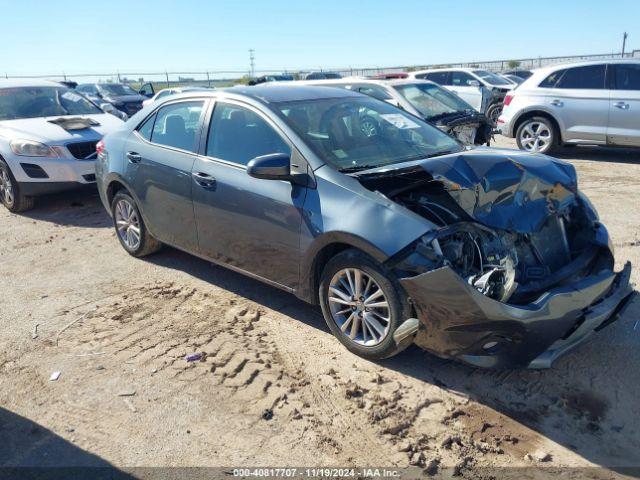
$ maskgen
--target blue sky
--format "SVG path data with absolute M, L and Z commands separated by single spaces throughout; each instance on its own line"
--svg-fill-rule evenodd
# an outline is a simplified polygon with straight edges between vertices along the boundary
M 640 48 L 640 0 L 581 1 L 561 0 L 508 1 L 480 0 L 437 1 L 431 0 L 358 1 L 350 0 L 231 0 L 221 1 L 189 0 L 110 0 L 106 1 L 36 0 L 0 0 L 3 21 L 0 54 L 0 74 L 108 72 L 183 70 L 248 70 L 248 48 L 255 48 L 256 69 L 281 69 L 407 65 L 611 52 L 620 50 L 622 31 L 629 31 L 628 49 Z

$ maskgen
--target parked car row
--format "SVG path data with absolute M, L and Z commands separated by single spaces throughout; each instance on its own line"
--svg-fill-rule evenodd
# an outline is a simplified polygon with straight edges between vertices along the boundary
M 76 91 L 51 82 L 21 84 L 0 80 L 0 199 L 14 213 L 32 207 L 35 194 L 96 182 L 103 205 L 112 217 L 118 240 L 128 254 L 142 258 L 170 245 L 292 293 L 320 308 L 331 331 L 349 350 L 370 360 L 393 356 L 413 343 L 439 356 L 481 367 L 549 367 L 554 360 L 618 317 L 631 300 L 630 264 L 615 273 L 611 239 L 591 203 L 579 190 L 574 166 L 530 149 L 530 153 L 466 146 L 448 115 L 479 116 L 461 97 L 415 75 L 432 75 L 428 70 L 395 80 L 342 79 L 241 87 L 219 90 L 193 90 L 164 96 L 145 106 L 125 123 L 106 113 Z M 505 96 L 505 126 L 517 121 L 510 112 L 521 92 L 539 88 L 553 91 L 544 101 L 553 100 L 566 85 L 609 88 L 607 106 L 637 115 L 633 97 L 638 64 L 607 62 L 602 68 L 589 64 L 538 72 Z M 490 101 L 502 86 L 493 76 L 475 70 L 473 77 L 488 93 L 482 100 Z M 561 108 L 576 96 L 590 102 L 594 94 L 574 92 L 553 105 Z M 465 125 L 468 143 L 478 143 L 479 126 Z M 545 132 L 531 126 L 533 143 L 539 143 Z M 100 96 L 116 101 L 118 94 Z

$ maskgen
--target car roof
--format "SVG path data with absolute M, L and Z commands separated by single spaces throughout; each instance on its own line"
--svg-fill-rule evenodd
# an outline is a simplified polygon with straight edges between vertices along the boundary
M 0 89 L 7 88 L 30 87 L 46 87 L 44 86 L 53 87 L 63 87 L 65 86 L 55 81 L 44 80 L 40 79 L 0 79 Z
M 311 86 L 316 86 L 320 87 L 338 85 L 342 85 L 354 83 L 376 85 L 384 87 L 407 84 L 425 83 L 426 84 L 436 84 L 433 82 L 428 80 L 411 78 L 393 79 L 375 79 L 363 77 L 352 76 L 339 79 L 321 80 L 303 80 L 291 82 L 287 85 L 294 86 L 294 85 Z
M 417 74 L 436 72 L 441 71 L 447 72 L 445 71 L 460 71 L 471 72 L 477 70 L 484 70 L 478 67 L 476 68 L 458 67 L 443 67 L 441 68 L 435 68 L 413 71 L 409 73 L 414 75 Z
M 238 86 L 210 92 L 213 95 L 223 93 L 229 93 L 247 97 L 267 104 L 284 102 L 347 97 L 354 96 L 360 96 L 361 94 L 344 89 L 344 90 L 328 87 L 305 85 L 291 85 L 290 82 L 273 82 L 273 85 Z
M 619 58 L 613 59 L 605 59 L 585 61 L 562 63 L 555 64 L 542 67 L 532 70 L 535 72 L 551 72 L 568 68 L 597 65 L 608 64 L 616 64 L 635 63 L 640 64 L 640 59 L 634 58 L 629 58 L 623 59 Z

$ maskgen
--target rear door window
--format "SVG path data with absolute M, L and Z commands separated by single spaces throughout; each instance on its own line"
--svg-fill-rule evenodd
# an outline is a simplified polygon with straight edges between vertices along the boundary
M 640 91 L 640 64 L 613 64 L 614 74 L 614 88 L 617 90 L 633 90 Z
M 451 85 L 449 72 L 432 72 L 422 76 L 418 76 L 418 78 L 425 78 L 436 83 L 440 85 Z
M 189 101 L 187 102 L 174 103 L 160 108 L 156 115 L 156 119 L 151 136 L 151 142 L 158 144 L 192 152 L 196 152 L 196 136 L 204 103 L 204 101 Z
M 156 113 L 143 122 L 137 129 L 138 134 L 148 141 L 151 141 L 151 136 L 156 116 Z
M 555 88 L 570 89 L 605 89 L 605 79 L 606 65 L 602 65 L 594 65 L 570 68 L 565 71 L 564 75 L 560 78 L 555 87 Z
M 557 71 L 552 73 L 545 78 L 539 85 L 539 87 L 544 88 L 554 88 L 559 80 L 565 72 L 567 70 L 559 70 Z

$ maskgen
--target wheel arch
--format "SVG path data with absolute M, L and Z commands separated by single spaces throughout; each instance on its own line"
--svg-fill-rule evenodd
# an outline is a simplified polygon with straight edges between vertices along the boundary
M 321 275 L 328 261 L 340 252 L 349 249 L 356 249 L 370 256 L 381 264 L 389 257 L 383 251 L 365 239 L 345 232 L 331 232 L 317 238 L 301 257 L 301 280 L 297 292 L 297 296 L 313 304 L 319 304 L 318 291 Z
M 537 116 L 545 118 L 552 122 L 555 129 L 558 135 L 558 142 L 561 143 L 564 141 L 562 137 L 562 128 L 560 123 L 558 119 L 551 113 L 545 110 L 539 109 L 533 109 L 524 112 L 518 116 L 514 123 L 513 132 L 513 136 L 516 137 L 519 127 L 527 120 Z

